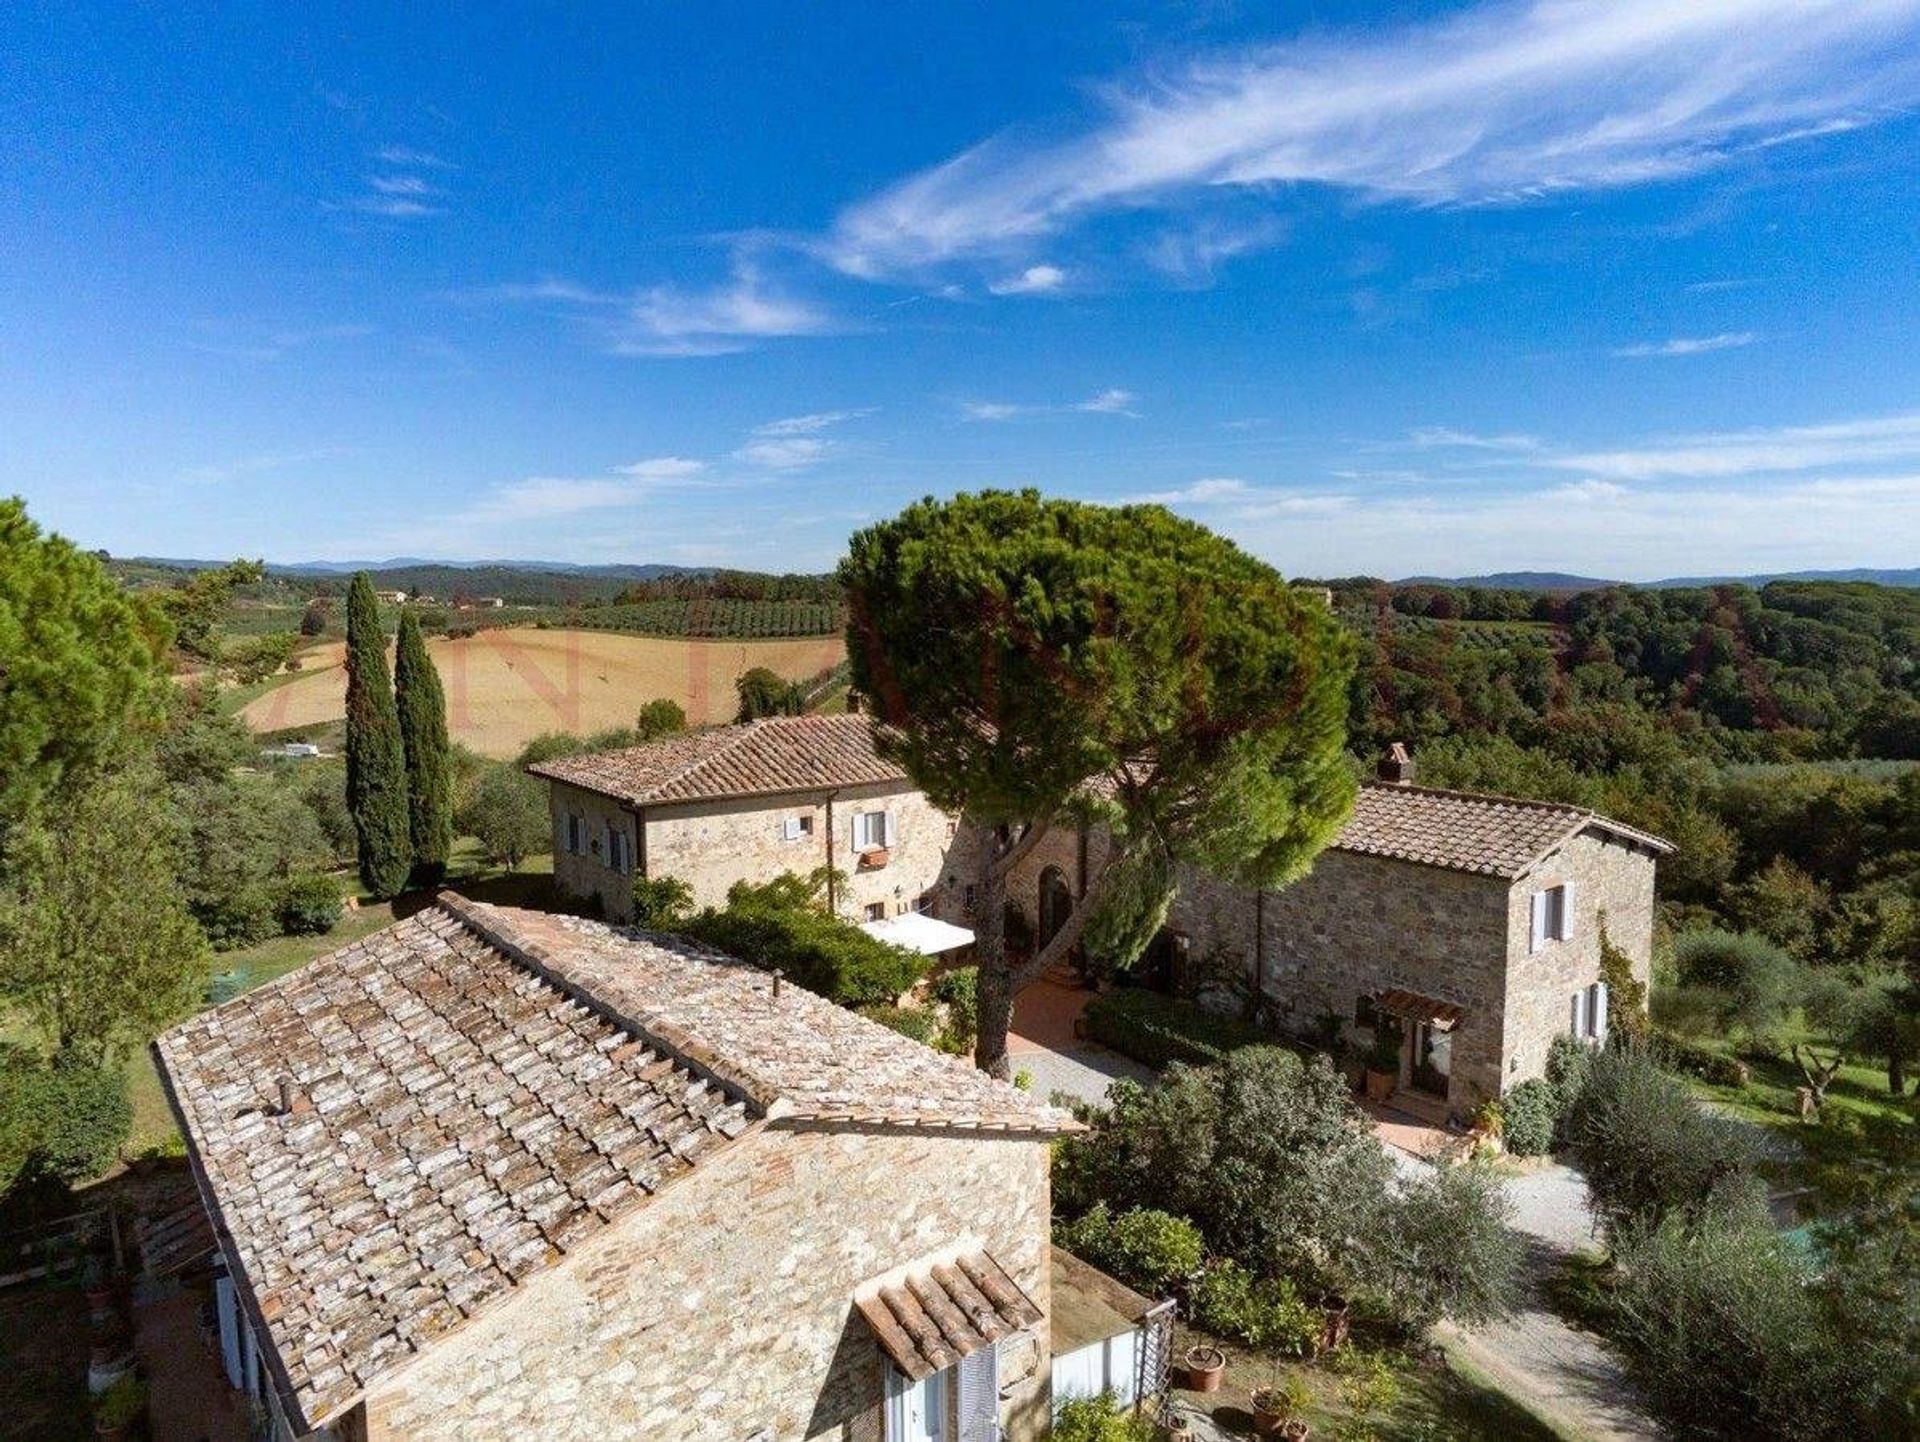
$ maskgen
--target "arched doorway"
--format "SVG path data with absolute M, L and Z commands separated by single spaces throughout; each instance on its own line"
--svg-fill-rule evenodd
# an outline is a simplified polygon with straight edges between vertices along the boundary
M 1073 910 L 1073 899 L 1071 890 L 1061 869 L 1055 866 L 1048 866 L 1041 874 L 1039 882 L 1038 909 L 1037 950 L 1045 948 L 1065 925 Z

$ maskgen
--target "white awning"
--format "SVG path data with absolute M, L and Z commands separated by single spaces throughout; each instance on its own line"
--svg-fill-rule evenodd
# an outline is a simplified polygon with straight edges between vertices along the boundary
M 970 945 L 976 939 L 971 931 L 922 913 L 908 912 L 893 917 L 861 923 L 861 929 L 877 939 L 925 955 L 936 955 Z

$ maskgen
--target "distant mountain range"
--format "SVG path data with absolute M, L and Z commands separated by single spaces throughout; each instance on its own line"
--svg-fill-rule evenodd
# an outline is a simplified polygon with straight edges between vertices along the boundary
M 423 590 L 436 590 L 426 579 L 440 580 L 439 590 L 453 590 L 447 579 L 456 576 L 466 590 L 503 589 L 511 576 L 569 577 L 602 584 L 655 580 L 665 576 L 710 574 L 715 568 L 652 563 L 591 565 L 543 560 L 450 561 L 399 557 L 368 561 L 316 561 L 268 564 L 269 575 L 292 577 L 337 576 L 365 570 L 399 588 L 419 584 Z M 1646 582 L 1632 582 L 1551 571 L 1510 571 L 1460 577 L 1424 575 L 1405 578 L 1393 584 L 1459 586 L 1566 593 L 1630 584 L 1656 590 L 1725 584 L 1744 584 L 1757 587 L 1776 580 L 1801 581 L 1865 582 L 1896 587 L 1920 587 L 1920 567 L 1813 570 L 1737 575 L 1675 577 Z M 223 562 L 134 556 L 133 562 L 186 570 L 208 569 Z M 403 572 L 411 579 L 404 583 L 393 578 Z
M 1556 592 L 1570 592 L 1631 585 L 1652 589 L 1676 589 L 1728 584 L 1743 584 L 1756 587 L 1775 581 L 1864 582 L 1897 587 L 1920 587 L 1920 568 L 1892 569 L 1856 568 L 1840 570 L 1812 570 L 1744 575 L 1677 577 L 1645 582 L 1626 582 L 1555 572 L 1520 571 L 1451 578 L 1431 576 L 1409 577 L 1395 584 L 1417 584 Z

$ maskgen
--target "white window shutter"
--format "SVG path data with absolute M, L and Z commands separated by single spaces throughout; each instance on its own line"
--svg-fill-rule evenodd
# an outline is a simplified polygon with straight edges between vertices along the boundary
M 1546 936 L 1548 894 L 1543 891 L 1535 891 L 1531 898 L 1530 925 L 1530 951 L 1538 951 Z
M 1597 1040 L 1605 1041 L 1608 1031 L 1609 991 L 1607 983 L 1603 981 L 1595 984 L 1593 989 L 1592 1020 L 1593 1034 Z
M 854 812 L 850 814 L 850 848 L 857 853 L 862 847 L 862 813 Z
M 1000 1436 L 997 1361 L 997 1346 L 990 1344 L 962 1358 L 958 1368 L 958 1442 L 997 1442 Z
M 890 848 L 898 845 L 898 834 L 897 819 L 894 812 L 889 810 L 883 813 L 883 845 Z
M 1585 992 L 1576 992 L 1571 999 L 1571 1007 L 1570 1030 L 1574 1037 L 1579 1038 L 1584 1035 L 1583 1016 L 1582 1017 Z
M 1574 902 L 1575 894 L 1573 882 L 1569 881 L 1562 885 L 1559 921 L 1558 939 L 1565 940 L 1573 939 L 1574 931 Z

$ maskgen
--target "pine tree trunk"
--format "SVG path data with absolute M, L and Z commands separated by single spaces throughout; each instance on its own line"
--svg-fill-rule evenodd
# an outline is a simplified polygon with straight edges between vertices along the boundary
M 1007 1046 L 1011 1023 L 1014 991 L 1011 967 L 1005 948 L 1005 914 L 1008 874 L 1000 858 L 990 859 L 980 891 L 979 915 L 974 918 L 977 967 L 977 1011 L 975 1059 L 977 1068 L 1004 1081 L 1011 1077 Z

